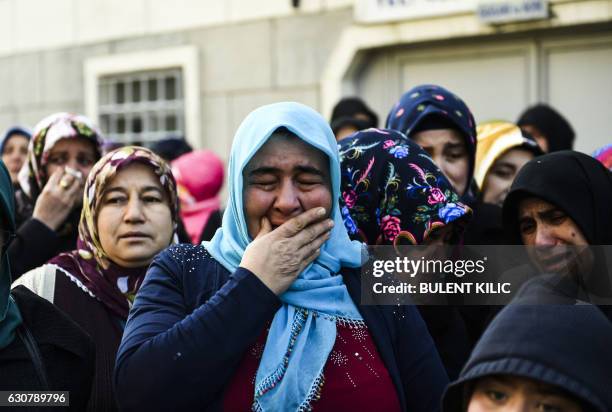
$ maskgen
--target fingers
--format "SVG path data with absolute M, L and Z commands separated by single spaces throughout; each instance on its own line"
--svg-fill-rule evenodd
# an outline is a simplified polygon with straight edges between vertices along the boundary
M 269 220 L 264 216 L 262 218 L 260 222 L 260 228 L 259 232 L 255 238 L 258 238 L 272 231 L 272 226 Z
M 307 255 L 302 259 L 302 266 L 300 270 L 300 273 L 307 266 L 309 265 L 317 259 L 321 253 L 321 248 L 317 248 L 313 250 Z
M 70 174 L 67 173 L 63 175 L 59 181 L 59 185 L 62 189 L 67 190 L 71 187 L 76 180 L 74 176 Z
M 80 196 L 82 196 L 82 192 L 83 192 L 81 183 L 79 179 L 77 179 L 73 178 L 72 182 L 70 184 L 65 190 L 66 196 L 73 201 L 73 205 L 77 201 Z
M 325 220 L 310 225 L 294 236 L 295 243 L 297 248 L 301 248 L 314 242 L 322 236 L 328 233 L 330 233 L 335 223 L 330 219 L 325 219 Z
M 311 209 L 288 221 L 279 227 L 281 234 L 286 237 L 292 237 L 301 232 L 305 228 L 311 224 L 324 218 L 326 214 L 325 208 L 320 207 Z
M 305 256 L 309 256 L 322 247 L 325 242 L 331 237 L 331 231 L 325 231 L 311 241 L 306 243 L 300 248 L 300 252 Z
M 46 185 L 44 186 L 57 186 L 64 173 L 62 168 L 57 168 L 51 175 L 48 180 Z

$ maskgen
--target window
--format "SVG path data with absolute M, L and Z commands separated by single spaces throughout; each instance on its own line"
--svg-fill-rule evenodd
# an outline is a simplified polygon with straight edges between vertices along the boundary
M 202 138 L 200 130 L 200 98 L 198 50 L 195 46 L 182 46 L 167 49 L 145 50 L 134 52 L 91 57 L 84 61 L 85 110 L 88 117 L 97 121 L 106 138 L 123 143 L 138 143 L 146 145 L 163 138 L 179 136 L 185 138 L 193 148 L 201 147 Z
M 104 135 L 114 141 L 124 143 L 132 143 L 137 142 L 145 144 L 169 137 L 185 137 L 184 106 L 182 72 L 180 68 L 174 69 L 141 72 L 100 77 L 98 85 L 98 121 Z

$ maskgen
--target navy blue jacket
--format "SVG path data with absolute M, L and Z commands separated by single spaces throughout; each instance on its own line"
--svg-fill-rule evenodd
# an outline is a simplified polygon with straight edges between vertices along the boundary
M 221 410 L 225 386 L 233 375 L 245 351 L 255 342 L 281 305 L 281 301 L 250 271 L 240 268 L 231 274 L 208 254 L 202 246 L 183 244 L 168 248 L 154 260 L 140 289 L 130 313 L 118 353 L 115 371 L 115 382 L 117 398 L 121 410 L 129 411 L 144 410 Z M 448 380 L 436 349 L 424 323 L 415 307 L 358 306 L 397 391 L 402 410 L 430 412 L 438 411 L 441 397 Z M 358 303 L 361 292 L 359 270 L 343 270 L 342 275 L 351 297 Z

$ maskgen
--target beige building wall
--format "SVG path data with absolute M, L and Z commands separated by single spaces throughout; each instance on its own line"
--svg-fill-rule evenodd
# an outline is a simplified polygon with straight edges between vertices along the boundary
M 474 12 L 465 10 L 405 20 L 364 23 L 356 21 L 353 6 L 361 0 L 302 0 L 299 10 L 292 7 L 290 0 L 172 0 L 0 0 L 0 129 L 17 122 L 31 125 L 52 111 L 67 110 L 96 114 L 96 76 L 159 67 L 182 67 L 188 74 L 185 79 L 187 139 L 196 146 L 210 148 L 227 158 L 234 130 L 249 111 L 263 104 L 281 100 L 296 100 L 312 106 L 328 116 L 334 103 L 343 95 L 359 94 L 369 100 L 383 120 L 389 108 L 404 90 L 424 81 L 442 82 L 466 98 L 479 119 L 506 118 L 512 120 L 525 105 L 541 101 L 551 102 L 570 118 L 578 132 L 578 148 L 587 151 L 612 139 L 609 115 L 612 110 L 612 81 L 608 81 L 612 58 L 612 0 L 566 0 L 550 2 L 550 18 L 538 21 L 490 25 L 480 22 Z

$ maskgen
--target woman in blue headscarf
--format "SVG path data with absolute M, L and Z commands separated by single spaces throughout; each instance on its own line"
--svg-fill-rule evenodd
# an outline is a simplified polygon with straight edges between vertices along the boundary
M 230 195 L 222 226 L 211 241 L 200 245 L 173 245 L 154 260 L 132 307 L 118 354 L 115 373 L 118 402 L 122 410 L 303 410 L 339 410 L 436 411 L 447 378 L 424 322 L 414 307 L 395 308 L 359 305 L 362 244 L 349 239 L 339 210 L 340 170 L 335 136 L 323 118 L 313 110 L 298 103 L 279 103 L 261 107 L 248 115 L 236 133 L 229 162 Z M 149 373 L 153 364 L 163 375 Z

